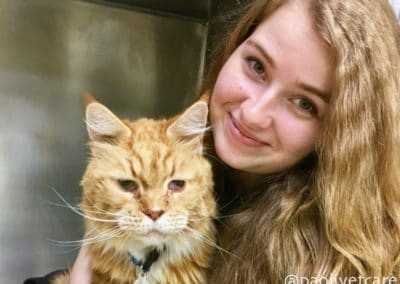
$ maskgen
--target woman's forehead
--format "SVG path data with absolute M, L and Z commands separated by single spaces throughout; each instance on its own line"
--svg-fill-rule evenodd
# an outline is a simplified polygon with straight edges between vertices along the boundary
M 332 78 L 334 63 L 331 49 L 327 45 L 316 31 L 314 27 L 314 23 L 308 5 L 301 1 L 291 1 L 283 5 L 261 22 L 250 36 L 242 45 L 242 47 L 257 50 L 270 65 L 270 67 L 283 71 L 286 77 L 292 76 L 294 80 L 302 85 L 310 85 L 324 93 L 329 94 L 331 89 Z

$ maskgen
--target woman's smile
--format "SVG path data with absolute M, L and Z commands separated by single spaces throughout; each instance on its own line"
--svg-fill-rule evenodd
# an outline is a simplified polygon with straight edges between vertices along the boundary
M 330 96 L 333 71 L 331 51 L 324 43 L 315 31 L 309 9 L 298 0 L 279 10 L 259 24 L 253 32 L 230 56 L 222 67 L 212 91 L 210 105 L 210 117 L 213 130 L 215 150 L 218 155 L 227 165 L 235 169 L 253 173 L 274 173 L 293 166 L 312 152 L 321 130 L 321 123 L 329 108 L 329 101 L 323 98 Z
M 243 145 L 249 147 L 259 148 L 260 147 L 266 146 L 269 144 L 262 141 L 252 134 L 242 126 L 240 122 L 233 117 L 231 113 L 227 117 L 227 129 L 233 141 L 238 142 Z

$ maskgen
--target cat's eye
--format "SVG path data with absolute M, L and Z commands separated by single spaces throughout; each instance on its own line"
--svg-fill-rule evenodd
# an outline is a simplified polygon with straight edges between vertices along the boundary
M 173 191 L 182 191 L 184 189 L 185 185 L 185 181 L 183 180 L 171 180 L 168 184 L 168 190 Z
M 138 189 L 139 186 L 138 185 L 134 180 L 123 179 L 119 179 L 118 182 L 118 183 L 122 189 L 126 191 L 135 193 Z

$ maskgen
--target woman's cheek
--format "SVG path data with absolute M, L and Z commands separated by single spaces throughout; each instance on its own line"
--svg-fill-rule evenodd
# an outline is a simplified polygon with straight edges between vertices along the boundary
M 313 151 L 319 132 L 319 128 L 317 124 L 313 122 L 309 121 L 304 121 L 291 117 L 287 117 L 282 119 L 280 124 L 277 127 L 277 131 L 280 138 L 279 140 L 281 145 L 279 146 L 296 156 L 298 155 L 301 157 L 308 155 L 309 153 Z

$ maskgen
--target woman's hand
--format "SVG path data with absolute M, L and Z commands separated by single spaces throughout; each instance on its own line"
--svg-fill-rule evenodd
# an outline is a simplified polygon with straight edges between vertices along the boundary
M 90 258 L 88 254 L 88 250 L 87 246 L 82 246 L 79 252 L 71 271 L 70 278 L 70 284 L 90 284 L 92 278 L 90 264 Z

